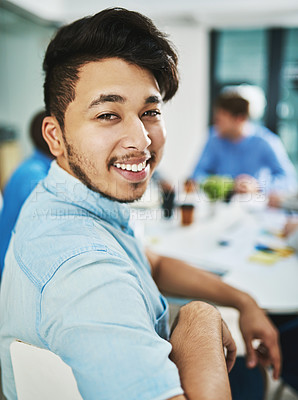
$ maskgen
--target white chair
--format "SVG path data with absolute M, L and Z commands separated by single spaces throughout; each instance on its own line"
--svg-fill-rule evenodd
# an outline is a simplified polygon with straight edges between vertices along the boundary
M 10 347 L 10 350 L 17 393 L 18 400 L 83 400 L 78 390 L 76 381 L 70 367 L 62 361 L 60 357 L 50 351 L 36 347 L 32 345 L 19 341 L 13 341 Z

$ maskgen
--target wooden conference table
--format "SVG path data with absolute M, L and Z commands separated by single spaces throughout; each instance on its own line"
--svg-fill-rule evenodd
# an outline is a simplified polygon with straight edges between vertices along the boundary
M 197 205 L 194 224 L 187 226 L 181 226 L 179 210 L 176 211 L 172 219 L 168 220 L 161 218 L 161 214 L 154 210 L 143 212 L 143 218 L 137 218 L 142 221 L 143 236 L 146 245 L 157 253 L 164 255 L 181 259 L 193 265 L 213 272 L 221 276 L 225 282 L 247 292 L 253 296 L 262 308 L 271 313 L 281 314 L 298 313 L 298 258 L 296 254 L 287 255 L 285 240 L 278 235 L 287 218 L 283 212 L 275 210 L 266 209 L 263 205 L 251 204 L 247 201 L 236 201 L 229 204 L 223 203 L 216 204 L 213 215 L 208 215 L 201 212 L 202 204 Z M 169 298 L 170 301 L 183 304 L 183 299 L 177 299 Z M 281 253 L 271 252 L 271 249 L 282 249 Z M 266 252 L 260 253 L 259 248 L 265 248 Z

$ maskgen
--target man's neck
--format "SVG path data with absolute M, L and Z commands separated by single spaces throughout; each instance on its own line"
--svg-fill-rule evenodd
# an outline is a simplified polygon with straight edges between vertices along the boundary
M 240 124 L 230 133 L 229 140 L 236 142 L 241 140 L 248 135 L 248 126 L 246 122 L 241 124 Z

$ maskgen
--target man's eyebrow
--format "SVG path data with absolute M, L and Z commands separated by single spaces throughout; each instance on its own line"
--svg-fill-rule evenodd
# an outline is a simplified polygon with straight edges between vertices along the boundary
M 119 95 L 113 94 L 101 94 L 100 96 L 93 100 L 90 104 L 88 108 L 90 109 L 98 105 L 102 104 L 106 102 L 114 102 L 123 103 L 127 100 L 125 98 Z
M 162 103 L 162 99 L 161 96 L 151 95 L 153 96 L 149 96 L 147 99 L 146 97 L 145 104 L 158 103 Z

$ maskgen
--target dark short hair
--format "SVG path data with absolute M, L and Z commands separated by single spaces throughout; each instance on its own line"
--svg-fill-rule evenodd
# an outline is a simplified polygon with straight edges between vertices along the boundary
M 164 34 L 159 31 L 150 19 L 138 13 L 121 8 L 108 8 L 92 16 L 83 18 L 61 28 L 58 31 L 48 46 L 44 59 L 43 68 L 45 72 L 44 97 L 47 114 L 56 117 L 62 129 L 64 128 L 64 116 L 69 103 L 75 99 L 75 88 L 78 78 L 78 70 L 86 63 L 106 58 L 117 57 L 148 70 L 153 74 L 158 83 L 164 101 L 171 99 L 178 89 L 177 55 L 173 47 Z
M 242 116 L 246 118 L 248 118 L 249 114 L 249 102 L 238 94 L 237 93 L 229 92 L 224 92 L 218 96 L 215 102 L 215 109 L 222 109 L 228 112 L 234 116 Z
M 41 110 L 34 115 L 30 123 L 29 132 L 30 133 L 30 137 L 34 145 L 37 149 L 50 156 L 53 157 L 51 153 L 50 152 L 48 145 L 44 139 L 42 133 L 42 127 L 43 119 L 45 118 L 46 114 L 45 110 Z

